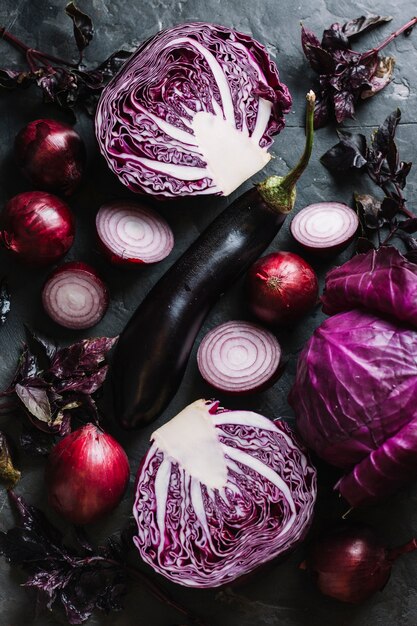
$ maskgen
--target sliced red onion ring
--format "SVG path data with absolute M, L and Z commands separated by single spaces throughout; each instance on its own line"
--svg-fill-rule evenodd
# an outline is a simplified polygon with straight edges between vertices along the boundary
M 347 246 L 352 240 L 359 226 L 359 220 L 354 210 L 344 204 L 336 202 L 322 202 L 309 205 L 298 212 L 291 223 L 290 230 L 295 240 L 308 251 L 324 254 L 337 253 Z
M 167 257 L 174 246 L 174 239 L 172 231 L 167 222 L 155 211 L 137 202 L 123 201 L 117 201 L 103 205 L 99 210 L 96 217 L 96 227 L 98 236 L 105 252 L 113 263 L 121 265 L 128 265 L 142 263 L 155 263 Z
M 253 392 L 269 386 L 277 379 L 280 369 L 281 349 L 277 340 L 272 333 L 252 323 L 241 321 L 230 321 L 216 327 L 206 334 L 199 347 L 197 355 L 198 366 L 202 377 L 211 385 L 222 392 L 240 394 Z
M 72 329 L 85 329 L 94 326 L 103 316 L 107 308 L 109 299 L 107 288 L 94 269 L 85 263 L 79 262 L 70 262 L 58 267 L 49 277 L 43 288 L 42 300 L 45 311 L 54 321 L 64 327 Z

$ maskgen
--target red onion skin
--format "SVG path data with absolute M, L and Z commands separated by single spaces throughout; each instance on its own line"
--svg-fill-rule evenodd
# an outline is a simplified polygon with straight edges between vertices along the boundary
M 78 271 L 85 272 L 93 276 L 95 280 L 101 284 L 103 290 L 103 294 L 105 299 L 103 317 L 108 307 L 110 298 L 108 289 L 98 272 L 91 266 L 86 263 L 79 261 L 75 261 L 62 264 L 50 273 L 45 282 L 44 288 L 51 278 L 64 271 Z M 44 291 L 43 290 L 42 295 L 43 308 L 48 315 L 48 307 L 43 295 Z
M 18 133 L 15 140 L 15 154 L 17 162 L 22 171 L 32 184 L 38 188 L 53 191 L 66 196 L 72 195 L 81 182 L 85 166 L 86 154 L 84 143 L 76 131 L 70 125 L 51 119 L 39 119 L 31 122 Z
M 310 311 L 318 301 L 318 280 L 314 270 L 304 259 L 294 253 L 281 251 L 276 253 L 272 253 L 257 260 L 248 271 L 246 282 L 247 299 L 249 308 L 253 315 L 264 323 L 272 326 L 293 324 Z
M 115 439 L 92 424 L 88 424 L 69 434 L 56 444 L 50 454 L 46 469 L 46 479 L 49 505 L 60 515 L 74 524 L 83 525 L 98 521 L 116 507 L 120 502 L 127 487 L 130 472 L 128 458 L 122 447 Z
M 355 604 L 363 602 L 385 586 L 390 576 L 393 563 L 400 555 L 417 549 L 417 542 L 415 538 L 403 546 L 390 550 L 385 547 L 376 536 L 372 528 L 356 524 L 352 524 L 335 528 L 321 537 L 311 546 L 307 560 L 299 566 L 303 569 L 312 570 L 318 587 L 323 594 L 344 602 Z
M 49 193 L 37 191 L 31 191 L 16 195 L 9 201 L 1 215 L 1 229 L 0 236 L 3 246 L 12 252 L 23 262 L 38 266 L 45 266 L 60 260 L 68 251 L 72 245 L 75 233 L 75 223 L 74 218 L 67 204 L 59 198 Z

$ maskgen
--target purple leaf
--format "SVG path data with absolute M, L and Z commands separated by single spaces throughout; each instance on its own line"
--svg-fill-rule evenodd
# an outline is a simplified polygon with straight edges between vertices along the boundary
M 66 348 L 59 349 L 52 362 L 50 372 L 58 378 L 70 378 L 79 374 L 94 373 L 104 362 L 108 353 L 117 340 L 117 337 L 113 338 L 102 337 L 83 340 Z
M 351 168 L 360 169 L 366 165 L 367 161 L 365 157 L 366 153 L 366 139 L 364 135 L 360 134 L 352 134 L 346 131 L 345 132 L 339 131 L 340 141 L 326 152 L 320 159 L 321 163 L 330 170 L 335 171 L 344 171 Z
M 313 70 L 320 74 L 324 74 L 332 72 L 335 66 L 332 56 L 320 46 L 320 42 L 312 32 L 302 26 L 301 37 L 302 46 L 306 57 L 310 63 Z
M 19 383 L 15 385 L 15 390 L 17 395 L 30 414 L 34 416 L 36 419 L 49 424 L 52 418 L 50 405 L 47 392 L 45 388 L 26 386 L 19 384 Z
M 384 57 L 379 59 L 376 71 L 372 76 L 368 78 L 368 85 L 363 88 L 360 95 L 361 99 L 366 99 L 373 96 L 384 88 L 392 81 L 395 64 L 395 60 L 394 57 Z
M 324 30 L 321 45 L 324 48 L 329 50 L 334 49 L 349 49 L 349 42 L 348 38 L 343 31 L 342 26 L 338 23 L 333 23 L 329 29 Z
M 393 19 L 392 16 L 383 16 L 368 14 L 370 15 L 363 16 L 350 20 L 344 24 L 341 28 L 344 35 L 349 39 L 353 39 L 359 35 L 364 33 L 382 24 L 390 21 Z
M 354 117 L 354 95 L 347 91 L 344 92 L 336 92 L 333 97 L 335 116 L 338 123 L 342 122 L 346 119 Z
M 70 2 L 65 9 L 66 14 L 72 19 L 73 23 L 74 35 L 78 49 L 80 53 L 80 61 L 82 58 L 82 54 L 85 48 L 88 46 L 92 39 L 94 34 L 94 30 L 91 18 L 80 10 L 73 2 Z

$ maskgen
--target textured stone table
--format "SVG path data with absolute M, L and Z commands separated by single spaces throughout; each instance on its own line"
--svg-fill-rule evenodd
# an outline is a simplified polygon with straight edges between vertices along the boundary
M 281 173 L 294 164 L 303 142 L 304 95 L 316 80 L 302 55 L 300 43 L 300 20 L 321 35 L 324 26 L 360 15 L 367 11 L 395 16 L 393 22 L 363 37 L 357 47 L 371 46 L 416 13 L 415 1 L 399 0 L 394 6 L 386 0 L 375 0 L 371 3 L 325 0 L 296 1 L 290 0 L 204 0 L 152 0 L 145 2 L 121 0 L 79 0 L 80 7 L 92 15 L 97 34 L 85 57 L 92 63 L 102 61 L 116 48 L 135 46 L 161 28 L 185 21 L 214 21 L 250 33 L 265 45 L 277 61 L 283 81 L 289 86 L 295 102 L 284 132 L 276 139 L 273 151 L 277 158 L 269 164 L 267 173 Z M 417 623 L 417 555 L 410 555 L 398 563 L 384 592 L 360 607 L 347 607 L 320 596 L 305 573 L 297 569 L 304 553 L 301 547 L 286 561 L 237 589 L 194 591 L 166 584 L 171 594 L 205 616 L 209 626 L 413 626 Z M 95 147 L 91 121 L 81 115 L 76 126 L 89 145 L 89 172 L 82 190 L 71 200 L 77 219 L 77 239 L 67 259 L 82 259 L 98 267 L 110 285 L 112 297 L 109 311 L 93 334 L 117 335 L 147 291 L 228 201 L 216 198 L 191 201 L 178 201 L 160 208 L 174 230 L 177 245 L 169 258 L 155 267 L 126 272 L 109 267 L 96 248 L 93 225 L 96 210 L 102 201 L 130 195 L 108 172 Z M 397 135 L 403 160 L 415 160 L 416 125 L 417 31 L 410 37 L 397 39 L 388 50 L 398 58 L 394 81 L 383 93 L 359 107 L 357 119 L 349 121 L 345 127 L 362 129 L 367 134 L 399 105 L 403 119 Z M 13 294 L 12 314 L 0 333 L 0 385 L 3 389 L 10 379 L 23 338 L 23 322 L 65 342 L 90 334 L 65 332 L 47 319 L 40 305 L 40 288 L 47 273 L 14 265 L 4 253 L 0 253 L 0 274 L 7 274 Z M 0 22 L 29 43 L 63 57 L 74 55 L 69 19 L 64 16 L 65 0 L 0 0 Z M 53 116 L 65 120 L 65 115 L 43 104 L 33 88 L 25 93 L 0 95 L 0 201 L 2 206 L 10 196 L 30 188 L 15 170 L 11 153 L 13 138 L 22 125 L 35 118 Z M 244 401 L 221 398 L 225 405 L 253 409 L 270 417 L 292 416 L 286 400 L 294 376 L 297 354 L 323 316 L 318 310 L 291 332 L 279 336 L 289 360 L 285 375 L 272 389 Z M 318 157 L 336 141 L 333 126 L 317 132 L 313 161 L 298 188 L 297 210 L 310 202 L 334 199 L 351 203 L 353 190 L 367 190 L 365 181 L 348 175 L 337 181 L 319 164 Z M 372 521 L 389 543 L 398 545 L 417 532 L 417 484 L 380 505 L 353 515 L 354 519 Z M 25 590 L 19 586 L 25 578 L 0 561 L 0 626 L 63 624 L 64 618 L 56 613 L 36 618 Z M 124 612 L 107 616 L 97 613 L 90 624 L 122 626 L 169 626 L 182 620 L 137 587 L 127 597 Z M 147 446 L 153 427 L 127 435 L 114 429 L 129 452 L 132 470 L 131 487 L 118 511 L 102 524 L 90 529 L 95 536 L 104 537 L 118 528 L 130 513 L 135 469 Z M 194 349 L 182 388 L 158 423 L 163 423 L 196 397 L 213 395 L 196 371 Z M 31 502 L 46 508 L 43 480 L 43 463 L 20 455 L 19 464 L 24 476 L 17 490 Z M 213 326 L 228 319 L 247 317 L 240 283 L 219 302 L 206 321 L 199 338 Z M 331 490 L 338 473 L 320 464 L 320 495 L 315 522 L 341 514 Z M 0 494 L 0 529 L 6 529 L 13 523 L 4 490 Z M 1 66 L 20 62 L 19 56 L 1 40 Z M 270 249 L 295 249 L 289 237 L 287 224 Z M 417 196 L 416 171 L 412 169 L 406 191 L 412 208 Z M 17 432 L 19 426 L 2 417 L 5 427 Z M 327 267 L 316 265 L 322 279 Z

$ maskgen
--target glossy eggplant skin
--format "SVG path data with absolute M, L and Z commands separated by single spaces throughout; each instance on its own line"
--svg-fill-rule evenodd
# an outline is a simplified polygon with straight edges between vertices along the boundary
M 239 197 L 219 215 L 171 267 L 152 289 L 139 306 L 119 338 L 112 366 L 112 378 L 115 403 L 115 414 L 122 427 L 129 429 L 147 425 L 159 416 L 172 399 L 180 385 L 196 337 L 207 314 L 222 294 L 238 279 L 271 243 L 285 220 L 285 214 L 274 211 L 263 201 L 255 187 Z

